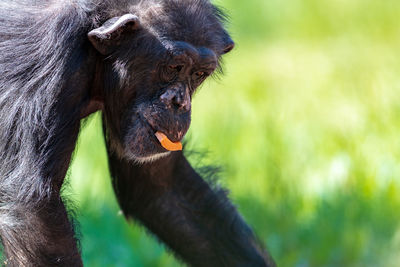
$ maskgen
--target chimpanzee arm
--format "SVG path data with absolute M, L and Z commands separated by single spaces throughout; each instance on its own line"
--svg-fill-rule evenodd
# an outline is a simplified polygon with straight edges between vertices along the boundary
M 0 234 L 5 258 L 2 265 L 11 266 L 82 266 L 81 258 L 74 232 L 74 228 L 70 221 L 60 193 L 61 188 L 79 130 L 79 120 L 73 126 L 61 117 L 58 118 L 67 124 L 54 124 L 51 128 L 56 129 L 53 136 L 45 136 L 50 141 L 45 143 L 41 137 L 36 145 L 42 144 L 41 152 L 35 150 L 28 146 L 25 148 L 28 158 L 20 157 L 14 167 L 16 171 L 12 172 L 7 176 L 1 178 L 0 185 Z
M 175 251 L 177 255 L 192 266 L 276 266 L 269 255 L 259 247 L 250 228 L 245 223 L 234 207 L 230 202 L 223 191 L 212 190 L 209 186 L 192 168 L 181 152 L 173 152 L 167 157 L 153 162 L 140 165 L 123 160 L 109 151 L 109 159 L 114 188 L 125 216 L 135 218 L 141 222 L 171 248 Z
M 24 203 L 13 203 L 13 206 L 7 208 L 8 215 L 2 214 L 2 220 L 10 220 L 1 222 L 1 237 L 4 250 L 5 258 L 2 266 L 78 266 L 82 266 L 81 256 L 77 246 L 77 241 L 74 235 L 74 230 L 69 221 L 66 210 L 62 201 L 58 194 L 54 194 L 52 198 L 44 201 L 39 205 L 35 205 Z M 32 200 L 37 202 L 37 199 Z
M 69 56 L 77 66 L 68 67 L 69 72 L 75 71 L 60 88 L 49 88 L 57 92 L 37 93 L 39 99 L 28 99 L 19 105 L 20 109 L 33 118 L 10 113 L 10 117 L 15 121 L 14 127 L 7 132 L 5 127 L 0 130 L 1 147 L 0 152 L 0 234 L 5 256 L 4 265 L 9 266 L 82 266 L 82 262 L 73 225 L 70 221 L 60 192 L 76 142 L 80 126 L 80 119 L 87 104 L 85 100 L 85 90 L 78 90 L 84 85 L 90 82 L 83 69 L 89 70 L 89 62 L 78 63 L 86 58 L 82 55 Z M 47 114 L 40 105 L 44 102 L 43 98 L 48 101 Z M 32 122 L 36 117 L 44 119 Z M 37 113 L 29 114 L 30 109 Z M 12 103 L 13 99 L 8 102 Z

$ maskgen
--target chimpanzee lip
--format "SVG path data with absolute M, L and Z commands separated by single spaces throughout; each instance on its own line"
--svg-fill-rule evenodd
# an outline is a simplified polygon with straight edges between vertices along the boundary
M 156 138 L 155 133 L 157 132 L 161 132 L 167 136 L 167 138 L 173 142 L 179 142 L 182 140 L 175 140 L 168 135 L 167 131 L 163 130 L 164 129 L 159 129 L 151 124 L 144 116 L 140 116 L 140 120 L 144 126 L 147 126 L 149 134 L 154 141 L 160 146 L 162 147 L 158 139 Z

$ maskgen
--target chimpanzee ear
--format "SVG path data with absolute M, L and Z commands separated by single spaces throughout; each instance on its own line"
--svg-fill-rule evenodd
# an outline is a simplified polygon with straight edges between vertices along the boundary
M 125 35 L 136 30 L 140 27 L 139 18 L 132 14 L 126 14 L 120 17 L 114 17 L 108 20 L 100 27 L 93 30 L 88 33 L 88 37 L 93 46 L 98 50 L 101 54 L 106 55 L 110 53 L 118 46 Z

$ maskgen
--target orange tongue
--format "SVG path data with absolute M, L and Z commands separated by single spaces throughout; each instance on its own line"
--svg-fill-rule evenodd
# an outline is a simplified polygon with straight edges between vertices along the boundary
M 161 144 L 164 148 L 170 151 L 177 151 L 182 150 L 182 146 L 181 142 L 174 142 L 170 141 L 166 135 L 161 132 L 156 132 L 155 135 Z

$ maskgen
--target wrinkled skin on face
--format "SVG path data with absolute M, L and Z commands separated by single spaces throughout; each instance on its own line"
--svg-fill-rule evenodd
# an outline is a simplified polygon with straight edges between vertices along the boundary
M 172 49 L 164 49 L 165 56 L 165 60 L 156 67 L 149 84 L 144 86 L 149 91 L 155 91 L 151 94 L 144 94 L 148 97 L 141 97 L 139 102 L 137 98 L 132 99 L 124 125 L 130 125 L 124 129 L 122 140 L 125 153 L 131 157 L 136 158 L 142 158 L 151 157 L 166 152 L 154 135 L 158 131 L 164 133 L 172 142 L 180 142 L 188 130 L 190 125 L 191 115 L 191 100 L 194 92 L 204 79 L 213 73 L 217 66 L 217 58 L 214 52 L 206 48 L 197 48 L 187 43 L 179 42 Z
M 191 20 L 196 19 L 195 13 L 184 13 L 189 17 L 177 16 L 170 10 L 171 16 L 174 20 L 163 17 L 161 21 L 147 14 L 142 14 L 140 18 L 130 14 L 115 18 L 111 21 L 105 23 L 101 33 L 90 40 L 102 51 L 107 54 L 101 72 L 104 80 L 99 82 L 104 84 L 103 92 L 105 120 L 107 125 L 107 135 L 112 140 L 112 146 L 121 158 L 126 158 L 140 162 L 150 161 L 169 154 L 167 150 L 161 146 L 155 135 L 156 132 L 162 132 L 173 142 L 178 142 L 182 140 L 189 128 L 191 119 L 191 101 L 196 88 L 219 67 L 219 59 L 221 55 L 230 51 L 234 45 L 229 36 L 223 28 L 218 16 L 211 13 L 215 11 L 211 5 L 208 8 L 210 13 L 207 22 L 192 25 Z M 103 41 L 101 34 L 105 32 L 107 37 Z M 168 28 L 172 25 L 179 25 L 180 27 Z M 175 21 L 181 18 L 183 22 Z M 120 87 L 112 86 L 116 84 Z

